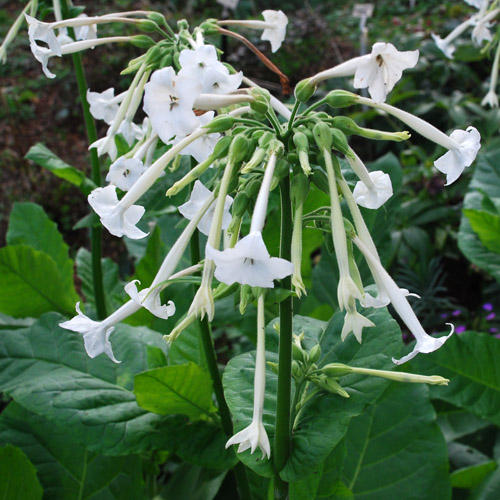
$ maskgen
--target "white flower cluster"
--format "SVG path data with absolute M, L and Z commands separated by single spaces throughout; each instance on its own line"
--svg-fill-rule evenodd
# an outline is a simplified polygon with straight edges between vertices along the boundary
M 432 33 L 432 37 L 437 46 L 443 53 L 447 57 L 452 59 L 456 48 L 455 42 L 459 36 L 472 27 L 471 38 L 473 43 L 479 47 L 485 42 L 491 43 L 493 40 L 491 29 L 495 27 L 496 18 L 500 15 L 500 9 L 497 2 L 490 2 L 490 0 L 465 0 L 466 3 L 476 8 L 478 11 L 461 23 L 444 38 Z M 498 107 L 498 97 L 495 90 L 497 85 L 500 54 L 500 43 L 497 42 L 497 46 L 494 58 L 488 92 L 483 99 L 481 103 L 483 106 Z

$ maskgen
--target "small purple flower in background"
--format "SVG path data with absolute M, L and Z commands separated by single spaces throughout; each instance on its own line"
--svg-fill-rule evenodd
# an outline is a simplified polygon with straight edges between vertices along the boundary
M 489 329 L 489 332 L 492 333 L 496 333 L 498 332 L 498 328 L 493 327 Z
M 490 303 L 484 303 L 486 304 L 482 304 L 484 305 L 482 306 L 485 311 L 492 311 L 493 309 L 493 305 Z
M 441 313 L 440 316 L 443 319 L 447 319 L 449 315 L 448 313 Z
M 493 320 L 496 316 L 497 315 L 493 312 L 492 312 L 486 316 L 486 320 L 489 321 Z
M 461 315 L 461 311 L 457 309 L 458 310 L 454 310 L 451 314 L 452 314 L 452 316 L 456 317 Z
M 460 325 L 455 328 L 455 333 L 459 334 L 463 333 L 467 329 L 465 325 Z

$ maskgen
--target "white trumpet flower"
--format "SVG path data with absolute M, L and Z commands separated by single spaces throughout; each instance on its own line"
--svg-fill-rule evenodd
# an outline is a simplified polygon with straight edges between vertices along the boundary
M 115 161 L 110 167 L 109 171 L 106 177 L 106 181 L 117 187 L 123 191 L 128 191 L 144 172 L 146 169 L 142 161 L 136 158 L 127 158 L 122 156 Z
M 448 152 L 434 162 L 434 164 L 438 170 L 446 174 L 447 178 L 446 186 L 457 180 L 465 168 L 471 165 L 475 159 L 480 148 L 480 134 L 474 127 L 470 126 L 465 131 L 461 130 L 456 130 L 448 136 L 444 133 L 426 121 L 412 114 L 385 103 L 378 103 L 370 99 L 362 97 L 358 97 L 357 102 L 382 110 L 394 116 L 405 123 L 426 138 L 449 150 Z
M 410 360 L 420 353 L 429 353 L 434 351 L 441 347 L 454 332 L 454 327 L 450 324 L 451 328 L 451 332 L 446 336 L 438 338 L 432 337 L 425 332 L 404 294 L 384 268 L 378 259 L 370 251 L 357 235 L 353 240 L 362 253 L 365 258 L 370 270 L 377 282 L 379 289 L 382 288 L 389 297 L 394 308 L 402 320 L 416 339 L 416 344 L 412 352 L 398 360 L 392 358 L 395 364 L 402 364 Z
M 487 105 L 491 107 L 492 108 L 498 108 L 499 106 L 498 96 L 494 90 L 489 90 L 482 100 L 481 103 L 482 107 Z
M 132 301 L 129 301 L 112 314 L 102 321 L 95 321 L 89 318 L 81 312 L 80 303 L 76 304 L 77 315 L 70 320 L 60 323 L 60 327 L 76 332 L 81 333 L 83 337 L 85 349 L 89 357 L 93 358 L 103 353 L 107 355 L 113 362 L 117 363 L 121 362 L 115 358 L 109 338 L 114 329 L 115 325 L 139 310 L 141 306 Z
M 190 220 L 198 213 L 200 208 L 206 201 L 208 199 L 213 196 L 212 192 L 208 189 L 198 180 L 196 180 L 189 200 L 178 207 L 179 212 L 187 219 Z M 215 207 L 213 204 L 201 219 L 197 227 L 202 233 L 208 236 L 214 215 Z M 231 220 L 230 208 L 233 202 L 232 196 L 227 195 L 224 205 L 224 210 L 222 218 L 222 229 L 224 230 L 228 228 Z
M 241 26 L 253 29 L 263 30 L 261 37 L 262 40 L 269 41 L 271 44 L 271 49 L 273 53 L 279 49 L 286 36 L 286 29 L 288 22 L 287 16 L 280 10 L 276 11 L 272 10 L 266 10 L 261 13 L 265 21 L 253 20 L 224 20 L 218 21 L 218 24 L 223 25 L 232 25 Z
M 145 211 L 144 207 L 137 205 L 131 205 L 122 210 L 117 197 L 116 188 L 113 184 L 108 186 L 96 188 L 88 195 L 88 201 L 92 208 L 99 216 L 102 223 L 108 230 L 112 234 L 118 237 L 126 236 L 132 239 L 140 239 L 148 235 L 137 227 L 135 226 L 141 218 Z
M 354 88 L 368 88 L 370 95 L 374 101 L 379 102 L 385 101 L 387 95 L 401 78 L 402 74 L 405 69 L 412 68 L 418 63 L 419 51 L 399 51 L 390 43 L 384 43 L 378 42 L 373 45 L 371 54 L 367 57 L 361 60 L 356 70 L 354 77 Z
M 137 287 L 137 283 L 141 284 L 139 280 L 133 280 L 124 287 L 124 290 L 135 303 L 145 308 L 158 318 L 167 319 L 175 314 L 175 304 L 170 300 L 167 305 L 161 305 L 160 288 L 155 288 L 151 287 L 138 291 Z
M 372 185 L 367 185 L 361 180 L 356 183 L 353 193 L 355 199 L 358 205 L 371 209 L 376 209 L 383 205 L 393 194 L 392 183 L 389 175 L 381 171 L 374 171 L 369 173 L 369 176 L 372 182 Z
M 264 296 L 261 294 L 258 299 L 257 310 L 257 343 L 256 360 L 254 376 L 254 396 L 253 415 L 251 424 L 230 438 L 226 444 L 226 448 L 238 443 L 238 452 L 242 452 L 248 449 L 253 454 L 257 447 L 262 451 L 262 458 L 266 457 L 269 459 L 271 454 L 270 443 L 263 422 L 263 416 L 266 378 L 265 351 L 265 329 L 264 306 Z
M 102 92 L 93 92 L 87 89 L 87 100 L 89 104 L 91 113 L 94 118 L 98 120 L 104 120 L 109 126 L 115 118 L 119 108 L 119 104 L 125 96 L 124 92 L 114 97 L 114 88 L 110 88 Z
M 344 318 L 344 322 L 343 327 L 341 333 L 341 340 L 344 341 L 348 335 L 348 334 L 352 332 L 358 342 L 361 343 L 362 341 L 362 329 L 375 326 L 373 322 L 358 312 L 355 307 L 348 307 L 346 314 Z

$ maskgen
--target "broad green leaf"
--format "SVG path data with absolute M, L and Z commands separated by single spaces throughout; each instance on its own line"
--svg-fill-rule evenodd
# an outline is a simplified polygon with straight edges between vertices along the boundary
M 65 243 L 55 223 L 51 221 L 41 206 L 33 203 L 26 202 L 24 203 L 15 203 L 12 209 L 9 219 L 9 224 L 6 238 L 8 245 L 27 245 L 50 256 L 58 266 L 62 278 L 66 286 L 71 286 L 73 282 L 73 262 L 68 255 L 68 247 Z
M 340 379 L 340 383 L 350 395 L 349 400 L 333 394 L 319 393 L 308 402 L 296 419 L 292 439 L 292 451 L 287 464 L 281 473 L 283 478 L 291 481 L 313 472 L 339 442 L 347 430 L 351 418 L 362 413 L 367 404 L 376 399 L 389 384 L 386 380 L 356 375 L 348 375 Z M 367 310 L 363 312 L 376 326 L 363 330 L 363 344 L 358 343 L 351 334 L 343 343 L 340 338 L 343 322 L 343 314 L 336 313 L 319 339 L 323 354 L 318 362 L 319 366 L 334 362 L 338 362 L 350 365 L 389 370 L 395 368 L 391 360 L 393 356 L 397 357 L 402 346 L 400 329 L 386 310 Z M 316 342 L 310 335 L 310 329 L 305 329 L 305 336 L 309 341 Z
M 22 450 L 11 445 L 0 448 L 0 498 L 8 500 L 41 500 L 43 492 L 37 477 L 36 469 L 26 456 Z
M 104 457 L 88 451 L 76 441 L 70 429 L 63 431 L 53 423 L 24 409 L 15 403 L 11 403 L 0 415 L 0 443 L 11 443 L 21 448 L 37 469 L 39 478 L 44 490 L 45 497 L 54 500 L 92 499 L 109 498 L 129 499 L 146 498 L 142 486 L 141 462 L 137 456 L 115 457 Z
M 321 393 L 311 399 L 296 418 L 292 438 L 291 457 L 280 475 L 287 481 L 295 481 L 316 472 L 321 464 L 346 433 L 351 418 L 360 414 L 367 405 L 378 397 L 389 383 L 384 380 L 351 375 L 341 379 L 341 384 L 351 395 L 348 401 L 336 395 Z M 344 316 L 337 313 L 324 331 L 324 322 L 298 316 L 294 317 L 294 334 L 305 332 L 304 346 L 308 349 L 320 341 L 323 353 L 319 364 L 338 362 L 380 369 L 390 369 L 394 367 L 390 357 L 398 356 L 402 346 L 400 330 L 396 323 L 385 310 L 373 310 L 365 313 L 377 326 L 365 330 L 363 344 L 359 344 L 352 336 L 344 342 L 339 341 Z M 239 431 L 250 423 L 252 417 L 253 399 L 253 379 L 256 353 L 250 352 L 233 358 L 226 367 L 223 379 L 226 399 L 233 416 L 235 431 Z M 276 401 L 277 376 L 268 368 L 266 374 L 266 393 L 264 409 L 264 424 L 272 444 Z M 258 454 L 250 455 L 248 451 L 238 455 L 240 459 L 259 474 L 270 476 L 272 472 L 270 463 L 259 460 Z M 271 350 L 276 349 L 276 333 L 273 320 L 267 327 L 266 343 Z M 267 351 L 265 360 L 277 362 L 277 353 Z
M 23 318 L 19 319 L 0 313 L 0 330 L 4 329 L 8 329 L 23 328 L 31 325 L 36 319 L 30 318 Z
M 479 417 L 500 425 L 500 367 L 497 361 L 500 354 L 500 340 L 486 334 L 471 332 L 466 332 L 460 335 L 456 335 L 449 339 L 444 347 L 430 354 L 420 355 L 412 361 L 412 365 L 416 367 L 418 372 L 429 374 L 439 374 L 451 380 L 447 387 L 434 387 L 430 389 L 432 397 L 444 400 L 456 406 L 467 410 Z
M 206 361 L 201 340 L 201 334 L 199 325 L 196 321 L 186 329 L 182 333 L 171 345 L 168 354 L 169 364 L 182 364 L 190 361 L 200 366 L 205 367 L 206 365 Z
M 25 157 L 51 172 L 58 177 L 63 179 L 79 187 L 80 187 L 86 178 L 83 172 L 70 165 L 65 162 L 43 144 L 42 143 L 38 143 L 31 147 Z
M 464 209 L 463 213 L 467 218 L 473 231 L 477 234 L 482 244 L 489 250 L 497 254 L 500 254 L 500 216 L 483 210 L 478 210 Z
M 50 313 L 43 316 L 29 328 L 2 331 L 2 348 L 0 352 L 0 389 L 29 411 L 45 418 L 65 432 L 69 432 L 75 441 L 86 445 L 88 451 L 109 455 L 124 455 L 162 449 L 178 454 L 185 460 L 198 465 L 220 470 L 231 466 L 235 459 L 233 450 L 224 450 L 224 444 L 227 439 L 218 426 L 203 421 L 191 423 L 184 416 L 166 417 L 150 413 L 138 406 L 132 389 L 135 375 L 148 369 L 147 346 L 151 345 L 165 350 L 165 343 L 160 335 L 145 328 L 136 328 L 125 325 L 117 325 L 111 337 L 115 356 L 123 363 L 115 364 L 103 355 L 91 360 L 85 352 L 81 335 L 58 327 L 59 323 L 65 319 L 58 314 Z
M 482 210 L 483 192 L 489 197 L 496 207 L 500 202 L 500 141 L 497 139 L 490 142 L 488 149 L 480 153 L 474 165 L 474 173 L 464 201 L 464 208 L 470 210 Z M 496 280 L 500 280 L 500 255 L 486 248 L 472 228 L 468 218 L 464 213 L 462 217 L 458 237 L 458 245 L 463 254 L 474 264 L 492 275 Z
M 488 476 L 487 476 L 483 482 L 473 493 L 470 498 L 472 500 L 498 500 L 500 497 L 500 468 L 496 467 L 498 468 Z
M 74 290 L 73 285 L 62 278 L 59 267 L 53 259 L 48 255 L 25 245 L 12 245 L 0 249 L 0 312 L 16 317 L 37 317 L 46 312 L 55 310 L 60 312 L 71 313 L 78 298 Z
M 112 260 L 104 257 L 101 261 L 103 276 L 103 285 L 105 292 L 105 298 L 106 308 L 109 314 L 123 303 L 125 295 L 123 288 L 124 284 L 120 279 L 118 265 Z M 81 281 L 81 291 L 86 300 L 86 305 L 95 310 L 96 308 L 93 284 L 92 263 L 91 253 L 86 248 L 80 248 L 77 253 L 76 258 L 77 273 Z
M 227 472 L 219 473 L 214 473 L 200 467 L 183 464 L 178 467 L 170 478 L 166 486 L 161 492 L 161 498 L 165 500 L 176 500 L 180 499 L 199 500 L 211 500 L 215 497 Z
M 454 471 L 450 476 L 451 484 L 454 488 L 460 488 L 471 489 L 479 486 L 488 474 L 497 469 L 498 465 L 496 461 L 492 460 L 480 464 L 471 466 Z
M 212 402 L 212 385 L 209 375 L 197 365 L 191 362 L 186 364 L 161 367 L 135 375 L 134 390 L 139 406 L 147 410 L 161 415 L 180 414 L 186 415 L 191 419 L 208 418 L 216 409 Z
M 418 499 L 451 499 L 451 490 L 449 480 L 446 444 L 435 422 L 435 413 L 429 400 L 427 388 L 421 385 L 392 383 L 362 414 L 352 419 L 344 439 L 345 453 L 338 455 L 337 468 L 341 470 L 342 481 L 348 489 L 352 491 L 355 499 L 372 500 L 383 500 L 391 498 Z M 329 486 L 323 479 L 319 489 L 320 493 Z

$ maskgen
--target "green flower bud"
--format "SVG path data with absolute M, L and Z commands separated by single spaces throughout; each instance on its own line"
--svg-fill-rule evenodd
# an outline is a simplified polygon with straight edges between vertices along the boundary
M 216 159 L 221 158 L 225 156 L 229 150 L 229 148 L 233 138 L 232 136 L 223 136 L 216 144 L 212 153 L 210 156 L 214 159 Z
M 153 39 L 146 35 L 136 35 L 131 38 L 131 44 L 135 46 L 141 48 L 149 48 L 155 45 L 156 43 Z
M 229 159 L 233 164 L 237 164 L 241 162 L 245 158 L 247 151 L 249 142 L 247 138 L 242 134 L 237 134 L 233 139 L 230 146 L 228 155 Z
M 235 197 L 232 205 L 231 210 L 233 217 L 242 217 L 249 206 L 250 200 L 248 196 L 245 191 L 239 191 Z
M 366 128 L 358 126 L 356 122 L 349 117 L 341 116 L 337 116 L 333 118 L 333 125 L 349 135 L 354 134 L 367 138 L 375 140 L 389 140 L 397 142 L 401 142 L 409 139 L 411 135 L 408 131 L 394 132 L 389 132 Z
M 268 91 L 259 87 L 252 87 L 248 93 L 255 99 L 249 103 L 252 110 L 259 114 L 263 115 L 269 110 L 270 102 L 270 95 Z
M 182 19 L 177 21 L 177 26 L 179 31 L 184 30 L 188 30 L 189 28 L 189 24 L 187 20 L 186 19 Z
M 214 118 L 211 122 L 203 127 L 211 133 L 218 133 L 223 132 L 229 130 L 233 126 L 235 122 L 235 118 L 231 116 L 225 115 L 221 115 Z
M 250 199 L 254 199 L 257 194 L 259 190 L 261 184 L 260 180 L 256 179 L 252 180 L 246 184 L 245 188 L 245 192 L 249 198 Z
M 159 28 L 159 27 L 156 22 L 155 22 L 151 20 L 141 20 L 137 25 L 139 30 L 145 32 L 154 32 L 160 29 Z
M 249 303 L 251 303 L 254 297 L 253 296 L 252 288 L 248 285 L 242 285 L 240 288 L 240 297 L 239 310 L 241 315 L 243 315 L 244 314 Z
M 258 143 L 260 147 L 264 147 L 268 145 L 271 140 L 271 139 L 275 138 L 275 136 L 273 132 L 265 131 L 263 135 L 260 138 L 258 142 Z
M 303 372 L 302 371 L 297 361 L 293 360 L 292 363 L 292 376 L 297 379 L 302 377 Z
M 332 393 L 337 394 L 343 397 L 347 398 L 351 397 L 349 395 L 340 385 L 335 379 L 326 377 L 323 375 L 321 376 L 313 376 L 309 379 L 322 389 Z
M 360 128 L 355 121 L 348 117 L 344 116 L 335 116 L 332 121 L 334 126 L 339 129 L 347 135 L 355 134 L 359 134 Z
M 207 36 L 216 35 L 219 33 L 219 28 L 217 24 L 217 20 L 215 19 L 208 19 L 200 25 L 200 27 L 203 32 L 203 34 Z
M 150 12 L 147 17 L 159 25 L 167 25 L 167 23 L 165 17 L 161 13 L 157 12 Z
M 311 83 L 310 79 L 304 79 L 297 84 L 295 88 L 294 93 L 296 100 L 303 103 L 307 102 L 312 96 L 316 90 L 316 86 L 312 83 Z
M 333 138 L 332 137 L 332 132 L 330 128 L 326 123 L 322 122 L 318 122 L 313 129 L 313 135 L 315 140 L 318 147 L 321 151 L 325 149 L 329 151 L 331 150 Z
M 304 133 L 300 131 L 296 131 L 294 135 L 293 136 L 293 141 L 295 146 L 298 151 L 303 151 L 308 152 L 309 150 L 309 142 L 307 137 Z
M 340 363 L 331 363 L 324 366 L 320 371 L 329 377 L 338 377 L 346 375 L 353 372 L 350 366 Z
M 330 106 L 334 108 L 341 108 L 350 106 L 355 104 L 358 100 L 359 96 L 353 93 L 343 90 L 332 90 L 325 98 L 325 102 Z
M 307 196 L 309 189 L 309 181 L 307 176 L 303 173 L 299 173 L 294 176 L 292 180 L 291 193 L 292 200 L 294 205 L 296 206 L 303 203 Z
M 344 133 L 341 130 L 334 128 L 331 129 L 333 148 L 345 155 L 348 156 L 352 155 L 351 150 L 346 137 Z
M 311 363 L 315 363 L 319 358 L 321 354 L 321 348 L 319 344 L 315 344 L 309 352 L 309 359 Z

